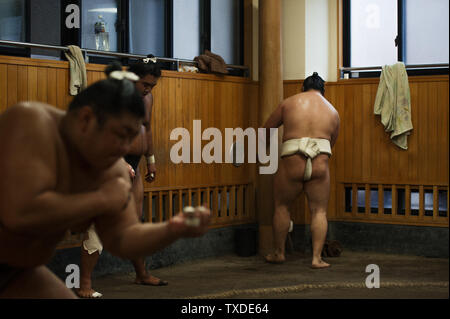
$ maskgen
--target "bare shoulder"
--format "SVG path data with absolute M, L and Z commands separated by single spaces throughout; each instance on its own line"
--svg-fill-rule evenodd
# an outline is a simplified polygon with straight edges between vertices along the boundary
M 55 130 L 57 127 L 58 120 L 62 117 L 63 112 L 47 104 L 34 102 L 23 102 L 9 108 L 3 113 L 0 116 L 0 137 L 5 137 L 6 135 L 8 139 L 18 138 L 19 139 L 26 139 L 31 138 L 32 142 L 37 142 L 42 139 L 55 139 Z
M 21 102 L 9 108 L 1 115 L 6 125 L 8 123 L 15 126 L 20 126 L 17 124 L 28 124 L 26 127 L 38 125 L 47 122 L 48 124 L 55 123 L 57 118 L 65 113 L 49 105 L 44 103 L 34 102 Z
M 152 93 L 147 94 L 144 98 L 144 104 L 147 106 L 152 106 L 153 102 L 153 97 Z
M 280 103 L 280 107 L 283 108 L 288 108 L 291 106 L 298 104 L 301 100 L 302 99 L 301 92 L 300 94 L 296 94 L 285 99 Z
M 121 177 L 126 178 L 130 178 L 128 165 L 126 161 L 122 158 L 121 158 L 115 162 L 112 166 L 103 173 L 103 180 L 109 180 L 115 178 Z

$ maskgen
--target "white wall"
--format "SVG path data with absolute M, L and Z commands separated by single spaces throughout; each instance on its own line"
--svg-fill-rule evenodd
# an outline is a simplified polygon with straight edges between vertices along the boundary
M 337 81 L 337 28 L 338 24 L 337 17 L 337 0 L 282 0 L 282 33 L 283 63 L 283 80 L 296 80 L 303 79 L 317 71 L 326 81 Z M 253 79 L 258 81 L 258 0 L 253 0 Z
M 328 62 L 329 47 L 328 12 L 328 0 L 306 0 L 305 10 L 308 14 L 305 14 L 305 45 L 304 49 L 305 53 L 305 72 L 304 74 L 305 78 L 309 76 L 314 72 L 318 72 L 323 79 L 328 79 Z
M 305 43 L 306 39 L 305 24 L 306 0 L 283 0 L 282 7 L 282 28 L 283 68 L 283 72 L 284 80 L 294 80 L 304 78 L 305 74 L 305 62 L 306 56 Z

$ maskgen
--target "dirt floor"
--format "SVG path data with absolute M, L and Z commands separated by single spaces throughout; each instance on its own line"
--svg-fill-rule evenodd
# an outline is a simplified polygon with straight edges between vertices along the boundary
M 134 285 L 134 273 L 107 275 L 94 280 L 93 288 L 104 294 L 104 298 L 137 299 L 192 299 L 196 298 L 255 299 L 412 299 L 420 298 L 433 299 L 449 298 L 449 259 L 444 259 L 393 255 L 365 252 L 353 252 L 345 251 L 340 257 L 324 259 L 333 265 L 328 269 L 315 270 L 310 268 L 311 257 L 296 253 L 289 255 L 286 262 L 280 265 L 266 264 L 261 256 L 243 257 L 231 255 L 210 259 L 203 259 L 154 270 L 150 274 L 168 281 L 170 285 L 161 287 Z M 368 289 L 365 284 L 368 275 L 365 267 L 370 264 L 379 265 L 380 281 L 380 288 Z

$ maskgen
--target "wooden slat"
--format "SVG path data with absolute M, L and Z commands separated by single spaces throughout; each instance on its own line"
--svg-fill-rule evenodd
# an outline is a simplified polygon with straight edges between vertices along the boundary
M 377 217 L 383 217 L 384 215 L 384 189 L 382 184 L 378 185 L 378 212 Z
M 354 162 L 353 149 L 353 142 L 355 139 L 354 128 L 352 124 L 353 122 L 353 115 L 354 111 L 347 105 L 353 105 L 353 101 L 349 99 L 353 94 L 353 90 L 349 87 L 344 87 L 344 101 L 345 105 L 344 112 L 340 117 L 343 118 L 343 122 L 341 119 L 341 126 L 343 131 L 341 135 L 343 136 L 345 144 L 344 157 L 344 180 L 352 181 L 354 180 L 353 169 Z
M 56 89 L 57 95 L 56 105 L 55 106 L 60 109 L 66 109 L 65 98 L 68 94 L 66 82 L 68 79 L 66 78 L 66 74 L 65 70 L 59 69 L 56 72 L 56 76 L 57 80 L 56 81 L 57 85 Z
M 48 68 L 47 81 L 48 81 L 47 90 L 48 90 L 47 95 L 47 103 L 51 105 L 56 105 L 57 101 L 57 76 L 56 69 L 52 68 Z
M 244 205 L 243 201 L 244 197 L 243 194 L 244 190 L 244 186 L 243 185 L 239 185 L 237 191 L 237 201 L 236 206 L 237 204 L 237 212 L 238 220 L 243 220 L 245 216 L 244 215 Z
M 147 195 L 147 209 L 145 212 L 145 220 L 150 223 L 152 223 L 152 218 L 153 212 L 152 214 L 153 205 L 153 201 L 152 203 L 153 197 L 152 199 L 153 193 L 154 192 L 148 192 Z
M 358 191 L 357 186 L 356 184 L 352 184 L 352 215 L 354 218 L 357 217 L 358 211 Z
M 218 194 L 219 196 L 218 188 L 216 187 L 214 187 L 213 192 L 213 201 L 212 205 L 213 209 L 212 214 L 212 222 L 215 224 L 219 217 L 218 214 Z
M 206 190 L 206 203 L 208 208 L 210 209 L 211 205 L 210 200 L 210 191 L 211 193 L 210 187 L 207 187 Z
M 28 70 L 28 99 L 31 101 L 37 101 L 38 99 L 38 77 L 37 72 L 38 68 L 36 67 L 29 67 Z
M 48 88 L 47 90 L 48 82 L 48 73 L 47 68 L 38 68 L 37 71 L 37 100 L 44 103 L 47 103 L 48 99 L 47 92 L 48 94 Z
M 251 204 L 250 206 L 251 198 L 251 194 L 250 185 L 246 185 L 244 191 L 245 195 L 244 204 L 244 215 L 246 218 L 250 218 L 252 212 L 251 211 Z
M 365 184 L 365 217 L 368 218 L 370 217 L 371 205 L 371 193 L 370 186 L 369 184 Z
M 411 216 L 411 189 L 410 185 L 406 185 L 405 188 L 405 218 L 409 219 Z
M 192 199 L 192 189 L 189 188 L 188 191 L 188 204 L 189 206 L 193 206 Z
M 424 214 L 425 209 L 424 196 L 424 189 L 423 185 L 420 185 L 419 188 L 419 219 L 423 220 L 424 218 L 425 212 Z
M 168 219 L 170 219 L 174 216 L 173 207 L 173 192 L 171 189 L 168 193 Z
M 236 188 L 235 186 L 231 186 L 229 192 L 230 203 L 229 204 L 229 215 L 231 220 L 235 220 L 237 219 L 236 212 Z
M 221 217 L 222 221 L 226 221 L 229 219 L 228 216 L 228 212 L 227 193 L 227 186 L 223 186 L 221 190 Z
M 164 206 L 163 205 L 163 194 L 164 193 L 160 192 L 158 194 L 158 205 L 156 219 L 157 222 L 162 222 L 164 217 L 163 210 Z
M 392 216 L 393 218 L 397 217 L 398 200 L 397 191 L 397 187 L 396 185 L 392 185 L 391 191 L 392 197 L 391 204 L 392 202 Z
M 202 204 L 201 200 L 202 190 L 198 188 L 196 190 L 197 197 L 196 195 L 196 201 L 195 206 L 201 206 Z
M 437 220 L 439 215 L 439 193 L 438 193 L 439 191 L 437 186 L 433 186 L 433 220 Z
M 183 208 L 182 194 L 183 194 L 181 189 L 180 191 L 179 189 L 178 194 L 179 211 L 182 211 L 184 207 Z
M 7 70 L 8 66 L 5 64 L 0 64 L 0 112 L 2 112 L 7 109 L 8 103 L 8 74 Z
M 18 76 L 17 72 L 18 68 L 16 65 L 8 65 L 7 68 L 7 104 L 6 106 L 7 108 L 17 104 L 18 100 Z
M 20 65 L 22 66 L 18 66 L 18 102 L 27 101 L 28 101 L 28 66 L 24 66 Z

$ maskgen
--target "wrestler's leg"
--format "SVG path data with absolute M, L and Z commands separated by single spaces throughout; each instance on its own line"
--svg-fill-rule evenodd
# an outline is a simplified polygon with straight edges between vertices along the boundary
M 99 251 L 96 251 L 91 254 L 85 249 L 83 243 L 81 246 L 81 257 L 80 280 L 80 288 L 75 290 L 77 295 L 82 298 L 97 298 L 101 297 L 101 294 L 92 289 L 92 273 L 97 263 L 100 256 Z M 84 236 L 83 241 L 88 240 L 90 235 L 86 232 Z
M 167 285 L 167 282 L 161 280 L 155 277 L 148 274 L 145 266 L 145 262 L 144 258 L 139 258 L 131 261 L 135 269 L 136 275 L 135 284 L 151 285 Z M 142 219 L 143 199 L 143 183 L 140 172 L 139 167 L 136 171 L 136 176 L 133 182 L 132 191 L 136 201 L 137 213 L 138 219 L 140 220 Z
M 275 211 L 273 219 L 274 253 L 270 255 L 266 256 L 266 261 L 274 263 L 282 263 L 285 259 L 285 245 L 286 237 L 288 233 L 291 219 L 289 208 L 292 203 L 300 194 L 303 187 L 300 177 L 305 166 L 300 157 L 291 156 L 282 159 L 278 170 L 274 178 L 274 184 L 273 186 Z
M 328 227 L 326 214 L 327 210 L 330 192 L 330 179 L 328 165 L 328 160 L 323 158 L 318 158 L 313 161 L 313 172 L 311 180 L 305 183 L 304 184 L 305 191 L 311 213 L 311 228 L 313 251 L 312 268 L 325 268 L 330 266 L 329 264 L 324 262 L 321 258 L 322 249 L 325 242 Z
M 14 278 L 4 290 L 0 294 L 0 298 L 10 298 L 14 299 L 18 298 L 49 299 L 75 299 L 76 295 L 69 289 L 65 285 L 62 281 L 45 266 L 41 266 L 34 268 L 25 270 Z

